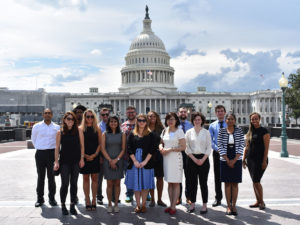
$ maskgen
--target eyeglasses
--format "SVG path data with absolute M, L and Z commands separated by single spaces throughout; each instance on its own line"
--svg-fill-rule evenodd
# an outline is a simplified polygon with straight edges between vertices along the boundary
M 66 119 L 69 121 L 74 121 L 74 118 L 67 117 Z
M 52 112 L 44 112 L 44 114 L 52 114 Z
M 148 121 L 144 119 L 137 119 L 137 122 L 144 122 L 144 123 Z
M 100 115 L 102 116 L 105 117 L 103 116 L 108 116 L 110 114 L 107 113 L 102 114 Z
M 137 112 L 134 111 L 133 111 L 126 112 L 129 114 L 133 114 Z
M 94 115 L 87 115 L 86 118 L 88 119 L 92 118 L 90 119 L 94 119 Z
M 177 119 L 173 118 L 169 118 L 171 119 L 168 119 L 168 121 L 175 121 Z

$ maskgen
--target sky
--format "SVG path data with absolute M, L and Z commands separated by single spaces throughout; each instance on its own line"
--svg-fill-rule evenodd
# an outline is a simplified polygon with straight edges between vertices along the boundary
M 283 71 L 287 76 L 300 68 L 300 5 L 298 0 L 242 0 L 163 0 L 109 0 L 0 0 L 0 87 L 31 90 L 43 88 L 48 92 L 88 93 L 90 87 L 98 87 L 100 92 L 116 92 L 122 83 L 120 71 L 125 64 L 124 58 L 132 41 L 142 30 L 142 21 L 145 15 L 145 4 L 149 6 L 149 14 L 152 21 L 152 29 L 162 40 L 171 58 L 170 64 L 175 70 L 175 84 L 179 91 L 195 92 L 198 86 L 205 86 L 208 91 L 250 92 L 258 90 L 279 89 L 278 82 Z

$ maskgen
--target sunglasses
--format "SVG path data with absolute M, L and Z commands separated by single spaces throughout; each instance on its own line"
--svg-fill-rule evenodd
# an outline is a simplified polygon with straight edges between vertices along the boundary
M 87 115 L 86 118 L 88 119 L 92 118 L 90 119 L 94 119 L 94 115 Z
M 101 114 L 101 116 L 104 116 L 102 117 L 107 116 L 110 114 L 106 113 L 105 114 Z
M 74 121 L 74 118 L 67 117 L 67 119 L 66 117 L 67 121 Z
M 53 114 L 50 112 L 44 112 L 44 114 Z
M 144 119 L 137 119 L 137 122 L 144 122 L 144 123 L 148 121 Z

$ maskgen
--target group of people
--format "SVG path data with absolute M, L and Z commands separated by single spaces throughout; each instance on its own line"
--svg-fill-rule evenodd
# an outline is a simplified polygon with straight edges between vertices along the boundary
M 106 191 L 108 203 L 107 208 L 108 213 L 121 211 L 118 206 L 121 191 L 120 184 L 121 180 L 125 175 L 126 195 L 125 202 L 131 202 L 135 195 L 136 205 L 133 212 L 142 213 L 147 212 L 146 201 L 150 199 L 149 207 L 157 205 L 165 207 L 164 212 L 172 215 L 176 214 L 176 206 L 182 202 L 182 183 L 184 175 L 186 201 L 189 205 L 187 212 L 194 213 L 199 179 L 202 199 L 201 215 L 207 213 L 208 191 L 207 181 L 210 168 L 209 157 L 212 151 L 213 156 L 215 187 L 215 201 L 213 207 L 221 205 L 222 195 L 221 182 L 225 183 L 225 193 L 227 204 L 226 215 L 237 215 L 236 203 L 238 195 L 238 183 L 242 183 L 242 167 L 248 167 L 252 179 L 256 202 L 249 207 L 264 209 L 263 190 L 260 181 L 268 164 L 268 151 L 270 136 L 267 130 L 260 125 L 260 116 L 257 112 L 250 115 L 250 125 L 245 141 L 242 129 L 236 126 L 236 116 L 232 113 L 226 113 L 225 106 L 219 105 L 214 109 L 218 120 L 210 124 L 208 131 L 204 126 L 206 119 L 202 112 L 192 112 L 190 123 L 188 119 L 188 110 L 182 106 L 177 113 L 173 112 L 167 113 L 163 124 L 158 114 L 152 110 L 146 114 L 137 114 L 135 106 L 127 106 L 126 113 L 128 120 L 121 124 L 117 115 L 110 115 L 109 108 L 102 108 L 100 112 L 101 121 L 99 124 L 95 112 L 82 106 L 75 108 L 73 112 L 66 112 L 63 117 L 61 127 L 51 121 L 53 115 L 51 109 L 45 109 L 43 113 L 44 120 L 34 125 L 32 132 L 32 141 L 36 149 L 35 157 L 38 177 L 37 186 L 37 197 L 36 208 L 44 204 L 44 186 L 46 170 L 48 179 L 49 197 L 49 204 L 53 206 L 58 205 L 54 197 L 56 189 L 54 174 L 60 174 L 61 180 L 60 196 L 62 215 L 77 214 L 75 206 L 78 202 L 77 191 L 77 183 L 80 172 L 83 176 L 83 187 L 86 210 L 95 212 L 97 203 L 103 205 L 102 184 L 103 176 L 107 181 L 107 187 Z M 168 183 L 169 207 L 162 200 L 164 180 Z M 70 186 L 70 211 L 65 204 L 69 186 Z M 155 201 L 154 189 L 157 189 L 157 201 Z

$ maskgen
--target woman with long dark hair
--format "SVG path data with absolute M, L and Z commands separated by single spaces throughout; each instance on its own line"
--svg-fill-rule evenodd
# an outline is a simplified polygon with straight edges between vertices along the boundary
M 83 131 L 84 135 L 84 146 L 85 152 L 84 156 L 85 162 L 85 166 L 81 169 L 80 173 L 83 174 L 83 188 L 85 196 L 86 210 L 91 211 L 96 211 L 96 197 L 98 186 L 98 175 L 100 168 L 100 162 L 99 155 L 101 148 L 101 144 L 102 134 L 100 129 L 98 126 L 97 118 L 95 113 L 92 109 L 88 109 L 84 112 L 82 122 L 80 127 Z M 92 191 L 92 203 L 90 200 L 90 188 Z M 90 178 L 92 182 L 90 186 Z
M 70 198 L 71 196 L 70 213 L 73 215 L 77 215 L 77 212 L 75 208 L 75 204 L 77 196 L 77 184 L 79 173 L 80 168 L 84 167 L 84 159 L 83 161 L 84 153 L 84 140 L 82 129 L 78 128 L 77 121 L 76 117 L 74 113 L 69 111 L 70 112 L 65 113 L 62 119 L 62 128 L 57 132 L 56 141 L 54 171 L 60 169 L 61 181 L 60 195 L 62 211 L 63 215 L 68 215 L 68 211 L 65 205 L 68 189 L 70 183 Z
M 221 182 L 225 182 L 225 193 L 227 205 L 226 215 L 237 215 L 236 203 L 238 195 L 238 183 L 242 183 L 242 159 L 244 148 L 244 136 L 241 128 L 236 127 L 236 116 L 232 113 L 228 113 L 225 117 L 225 121 L 227 125 L 227 128 L 220 128 L 218 136 L 218 150 L 220 154 L 220 172 Z
M 160 136 L 164 127 L 161 121 L 160 117 L 156 112 L 152 111 L 151 111 L 147 113 L 148 120 L 148 124 L 150 129 L 154 135 L 155 143 L 155 150 L 153 156 L 152 156 L 154 164 L 154 172 L 156 179 L 156 185 L 158 198 L 157 203 L 160 206 L 166 207 L 166 205 L 162 200 L 163 185 L 164 183 L 163 179 L 164 175 L 163 170 L 163 158 L 160 152 L 159 151 L 159 145 L 161 141 L 161 140 Z M 155 205 L 155 198 L 154 189 L 150 189 L 150 191 L 151 201 L 149 205 L 150 207 L 154 207 Z
M 144 114 L 139 114 L 137 117 L 137 121 L 134 130 L 128 135 L 127 150 L 130 157 L 128 168 L 126 174 L 125 183 L 128 189 L 134 190 L 136 201 L 136 207 L 134 211 L 137 213 L 144 213 L 147 211 L 146 206 L 146 199 L 150 189 L 154 189 L 154 173 L 152 157 L 154 150 L 155 152 L 154 138 L 153 134 L 149 128 L 147 124 L 147 116 Z M 142 207 L 140 201 L 140 200 L 142 197 Z
M 265 209 L 265 204 L 263 200 L 263 188 L 260 182 L 263 175 L 267 167 L 268 163 L 268 154 L 270 138 L 270 135 L 267 129 L 261 126 L 260 121 L 261 117 L 259 113 L 254 112 L 249 115 L 250 123 L 248 132 L 246 135 L 246 146 L 244 155 L 243 160 L 243 167 L 246 168 L 247 166 L 253 183 L 254 192 L 256 197 L 256 202 L 248 207 L 253 208 L 258 208 L 261 210 Z
M 165 122 L 166 127 L 163 131 L 161 135 L 161 143 L 159 146 L 160 152 L 163 156 L 164 175 L 164 179 L 168 182 L 168 190 L 170 202 L 170 207 L 166 208 L 165 212 L 171 215 L 176 214 L 176 203 L 179 197 L 180 191 L 180 183 L 182 182 L 183 170 L 183 165 L 182 156 L 181 152 L 186 149 L 186 145 L 185 136 L 183 130 L 179 128 L 180 122 L 178 117 L 176 113 L 171 112 L 166 115 Z
M 114 115 L 109 117 L 106 126 L 106 131 L 102 135 L 102 147 L 101 151 L 105 159 L 103 166 L 104 172 L 104 177 L 107 181 L 107 193 L 108 203 L 107 212 L 110 213 L 113 211 L 117 214 L 119 212 L 118 201 L 120 193 L 120 180 L 124 177 L 123 170 L 123 160 L 121 160 L 125 152 L 126 142 L 126 137 L 125 133 L 122 133 L 120 129 L 120 125 L 118 117 Z M 114 189 L 114 208 L 112 208 L 113 191 Z

